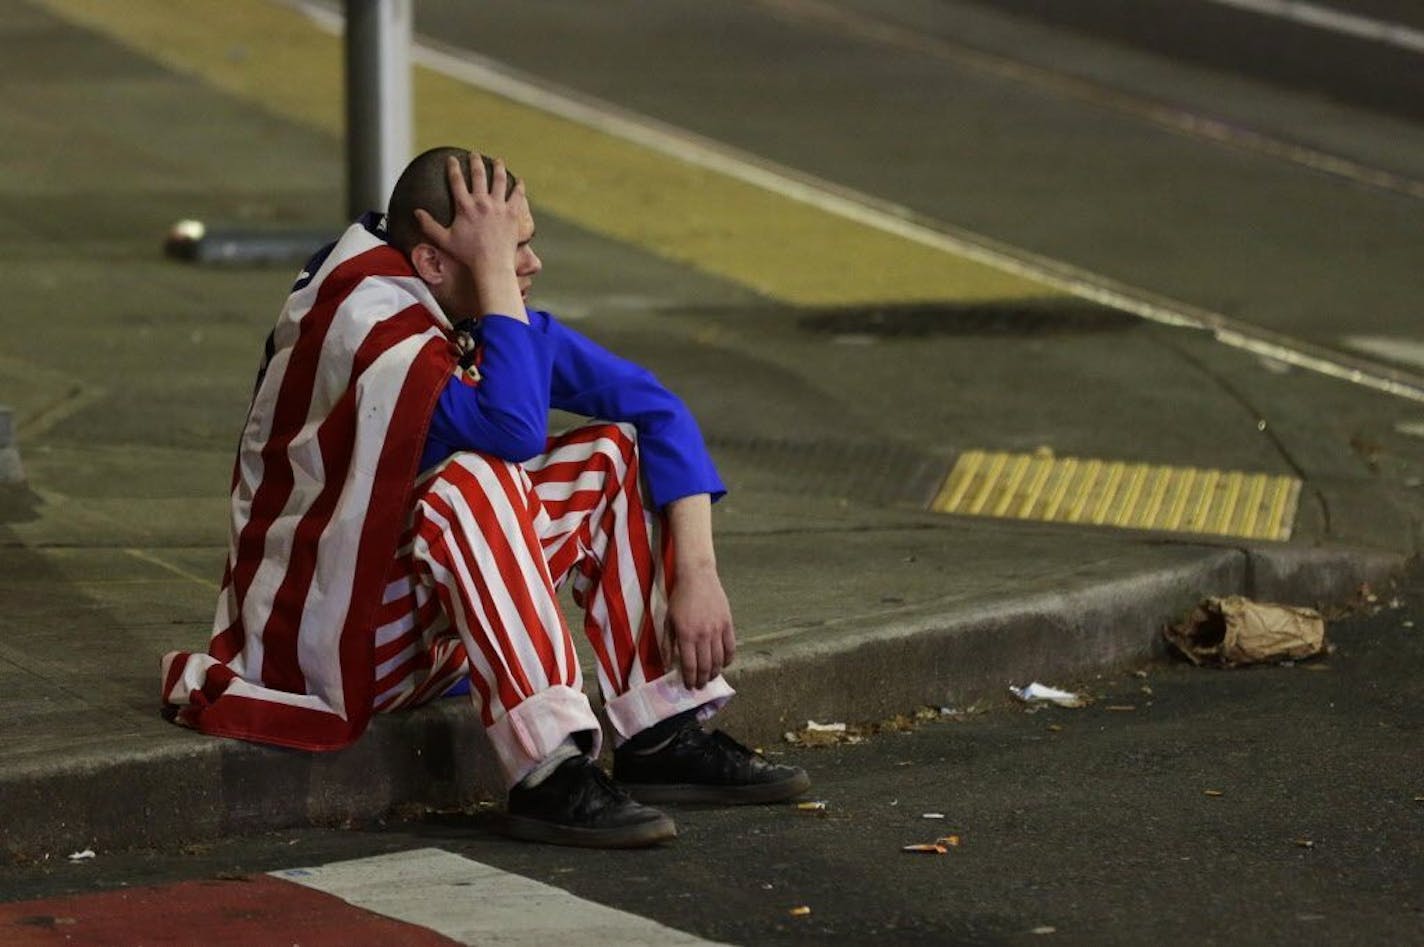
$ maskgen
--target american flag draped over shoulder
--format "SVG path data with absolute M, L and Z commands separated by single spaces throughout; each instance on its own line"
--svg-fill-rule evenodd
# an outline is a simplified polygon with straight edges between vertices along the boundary
M 358 222 L 302 275 L 280 315 L 240 442 L 232 480 L 230 548 L 207 654 L 174 651 L 163 658 L 163 701 L 178 722 L 204 732 L 307 749 L 335 749 L 356 740 L 368 723 L 373 699 L 373 620 L 409 507 L 416 470 L 434 404 L 459 355 L 448 320 L 401 253 Z

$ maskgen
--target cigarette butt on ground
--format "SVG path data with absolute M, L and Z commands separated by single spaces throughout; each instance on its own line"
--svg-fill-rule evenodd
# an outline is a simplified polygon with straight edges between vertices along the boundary
M 909 853 L 926 854 L 946 854 L 948 847 L 937 842 L 935 843 L 919 843 L 903 846 L 902 851 Z

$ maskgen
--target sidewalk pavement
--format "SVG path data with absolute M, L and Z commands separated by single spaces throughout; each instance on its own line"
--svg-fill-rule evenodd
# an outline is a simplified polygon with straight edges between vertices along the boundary
M 546 216 L 538 221 L 546 269 L 537 300 L 609 346 L 652 367 L 693 406 L 733 493 L 717 508 L 719 556 L 743 643 L 730 677 L 742 695 L 724 716 L 728 729 L 768 746 L 805 720 L 870 721 L 925 705 L 960 707 L 1033 680 L 1090 687 L 1093 674 L 1159 653 L 1159 629 L 1205 595 L 1235 594 L 1298 603 L 1340 603 L 1399 568 L 1416 551 L 1424 452 L 1392 428 L 1413 406 L 1227 349 L 1203 334 L 1054 310 L 1031 331 L 999 312 L 891 310 L 875 315 L 797 310 Z M 7 94 L 0 111 L 0 268 L 8 298 L 0 319 L 0 402 L 11 406 L 28 486 L 0 488 L 0 844 L 13 857 L 175 842 L 309 822 L 338 823 L 412 805 L 449 805 L 496 793 L 489 753 L 462 699 L 381 719 L 350 749 L 320 756 L 197 736 L 158 717 L 158 656 L 205 642 L 224 555 L 227 469 L 261 344 L 292 275 L 284 270 L 197 269 L 160 258 L 163 231 L 180 217 L 340 228 L 340 151 L 329 137 L 276 119 L 29 7 L 0 28 Z M 958 456 L 972 448 L 1028 452 L 1045 446 L 1060 454 L 1299 476 L 1305 481 L 1290 542 L 1045 524 L 927 512 L 926 504 Z

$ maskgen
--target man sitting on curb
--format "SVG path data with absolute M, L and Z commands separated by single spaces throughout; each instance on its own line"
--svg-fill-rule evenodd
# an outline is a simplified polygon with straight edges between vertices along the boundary
M 531 246 L 535 226 L 523 188 L 501 164 L 458 149 L 440 147 L 410 163 L 393 190 L 385 227 L 371 214 L 308 263 L 270 336 L 235 466 L 231 499 L 231 545 L 208 654 L 174 652 L 163 659 L 163 698 L 170 717 L 204 732 L 315 750 L 343 747 L 361 735 L 372 713 L 417 705 L 466 680 L 511 788 L 502 825 L 511 836 L 547 842 L 608 847 L 650 845 L 677 834 L 671 819 L 640 802 L 752 803 L 785 800 L 809 788 L 804 770 L 772 764 L 725 735 L 700 726 L 734 694 L 722 675 L 735 650 L 732 616 L 716 570 L 709 506 L 724 490 L 688 409 L 650 374 L 524 304 L 542 264 Z M 555 591 L 572 580 L 616 739 L 612 782 L 596 764 L 603 732 L 582 690 L 581 670 Z M 550 439 L 545 428 L 551 407 L 601 420 Z

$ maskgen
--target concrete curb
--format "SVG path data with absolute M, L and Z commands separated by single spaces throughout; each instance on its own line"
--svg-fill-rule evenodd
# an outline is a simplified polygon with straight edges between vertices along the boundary
M 1008 601 L 993 599 L 930 611 L 818 641 L 811 630 L 769 655 L 746 654 L 731 679 L 751 699 L 735 702 L 722 723 L 748 740 L 772 746 L 785 730 L 808 719 L 876 720 L 924 704 L 961 706 L 980 698 L 1003 698 L 1007 684 L 1039 679 L 1065 685 L 1094 673 L 1162 652 L 1159 629 L 1205 595 L 1239 593 L 1265 600 L 1338 604 L 1353 597 L 1361 582 L 1381 583 L 1404 567 L 1406 556 L 1364 549 L 1206 546 L 1178 565 L 1123 576 L 1083 578 L 1073 585 Z M 115 755 L 101 764 L 47 764 L 0 777 L 8 818 L 0 830 L 0 846 L 14 857 L 37 858 L 92 847 L 97 850 L 164 845 L 308 824 L 335 824 L 376 818 L 406 805 L 447 807 L 500 796 L 490 750 L 467 704 L 453 700 L 412 712 L 379 718 L 355 746 L 328 755 L 290 751 L 168 730 L 144 751 Z

